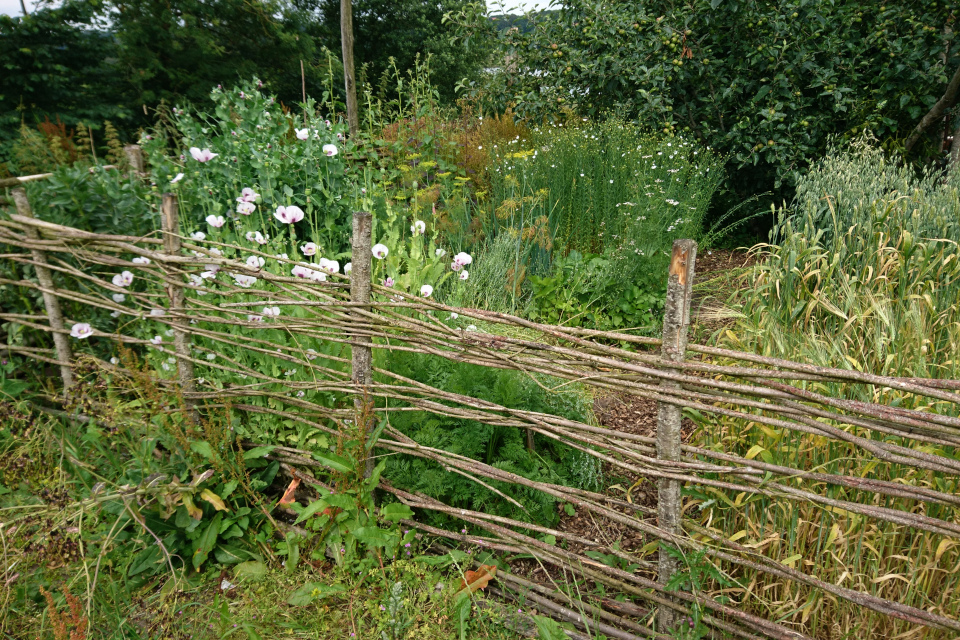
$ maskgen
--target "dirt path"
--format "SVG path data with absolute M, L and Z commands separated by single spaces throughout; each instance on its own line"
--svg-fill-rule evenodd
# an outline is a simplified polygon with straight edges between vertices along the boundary
M 594 412 L 601 427 L 652 438 L 656 437 L 657 405 L 656 401 L 625 394 L 598 395 L 594 402 Z M 732 276 L 751 263 L 751 258 L 744 251 L 712 250 L 698 256 L 696 274 L 699 281 L 711 283 L 706 290 L 695 292 L 694 309 L 705 303 L 709 306 L 711 300 L 725 300 L 742 282 Z M 560 506 L 560 521 L 555 529 L 608 545 L 619 543 L 621 550 L 636 553 L 652 540 L 632 529 L 608 520 L 598 520 L 590 514 L 577 512 L 571 516 Z M 632 503 L 655 510 L 657 505 L 657 485 L 654 481 L 604 465 L 604 471 L 607 495 L 623 500 L 629 490 Z M 513 569 L 545 584 L 560 579 L 551 568 L 549 576 L 538 564 L 529 561 L 529 565 Z M 682 421 L 682 439 L 686 443 L 694 432 L 694 424 L 688 418 Z M 699 321 L 701 329 L 714 330 L 725 322 L 721 320 Z M 569 550 L 582 554 L 587 549 L 583 546 L 571 542 Z M 527 565 L 527 560 L 517 564 Z

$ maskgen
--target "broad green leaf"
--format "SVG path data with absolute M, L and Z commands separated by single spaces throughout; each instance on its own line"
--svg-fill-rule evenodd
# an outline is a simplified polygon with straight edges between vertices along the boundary
M 195 549 L 192 558 L 192 563 L 195 569 L 198 569 L 206 560 L 215 547 L 220 525 L 222 514 L 218 512 L 197 541 L 195 545 Z
M 243 458 L 245 460 L 250 460 L 265 457 L 278 447 L 274 446 L 259 446 L 248 450 L 244 453 Z
M 414 513 L 408 506 L 398 503 L 391 503 L 381 508 L 380 515 L 385 519 L 394 522 L 398 522 L 402 519 L 408 519 L 413 517 Z
M 552 619 L 541 616 L 533 616 L 533 620 L 537 627 L 539 640 L 566 640 L 567 637 L 559 623 Z
M 353 511 L 357 509 L 356 497 L 345 494 L 331 494 L 324 498 L 330 505 L 346 511 Z
M 133 577 L 159 565 L 163 561 L 161 549 L 156 545 L 150 545 L 136 556 L 132 562 L 128 571 L 128 576 Z
M 262 562 L 254 560 L 239 563 L 233 570 L 235 576 L 239 578 L 247 578 L 253 580 L 257 580 L 262 578 L 268 574 L 268 567 Z
M 296 568 L 299 564 L 299 560 L 300 556 L 299 551 L 299 536 L 292 532 L 288 532 L 286 536 L 287 556 L 285 567 L 288 574 L 295 572 Z
M 448 553 L 440 556 L 418 556 L 414 558 L 415 561 L 434 566 L 447 566 L 455 562 L 465 562 L 470 556 L 464 552 L 454 549 Z
M 336 471 L 343 473 L 349 473 L 355 470 L 355 463 L 348 458 L 327 452 L 319 453 L 314 451 L 313 457 L 322 464 Z
M 190 449 L 209 460 L 212 460 L 214 456 L 212 449 L 209 443 L 205 441 L 194 441 L 190 443 Z
M 346 587 L 340 584 L 328 585 L 310 582 L 305 584 L 288 597 L 287 603 L 293 606 L 304 606 L 310 604 L 316 600 L 347 591 Z
M 328 507 L 329 505 L 325 500 L 321 499 L 310 503 L 307 507 L 305 507 L 296 520 L 294 524 L 297 524 L 311 517 L 318 512 Z
M 368 546 L 375 547 L 380 547 L 388 545 L 395 537 L 385 530 L 375 527 L 369 526 L 367 527 L 358 527 L 352 531 L 353 535 L 362 543 Z
M 25 382 L 16 380 L 4 379 L 0 385 L 0 395 L 15 397 L 28 388 L 29 384 Z
M 219 544 L 214 551 L 214 555 L 217 561 L 222 564 L 233 564 L 240 563 L 246 560 L 250 557 L 249 553 L 238 547 L 230 545 Z

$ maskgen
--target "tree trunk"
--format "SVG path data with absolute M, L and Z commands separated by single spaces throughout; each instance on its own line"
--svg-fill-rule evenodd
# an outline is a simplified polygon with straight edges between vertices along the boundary
M 359 129 L 359 120 L 357 106 L 354 66 L 352 4 L 351 0 L 341 0 L 341 25 L 342 53 L 346 95 L 347 119 L 351 136 L 355 136 Z
M 932 125 L 939 120 L 950 107 L 954 104 L 957 93 L 960 88 L 960 65 L 947 85 L 946 90 L 941 98 L 922 119 L 904 143 L 904 153 L 908 154 L 918 141 L 924 132 Z
M 957 165 L 960 160 L 960 124 L 953 134 L 953 139 L 951 145 L 950 158 L 948 166 L 948 170 L 956 170 Z

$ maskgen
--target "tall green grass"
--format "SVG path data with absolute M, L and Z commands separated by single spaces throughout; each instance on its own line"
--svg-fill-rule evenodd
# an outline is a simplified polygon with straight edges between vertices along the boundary
M 722 330 L 722 345 L 798 361 L 895 376 L 956 378 L 960 331 L 960 267 L 957 263 L 957 244 L 960 239 L 960 171 L 946 177 L 932 172 L 919 174 L 863 140 L 821 160 L 799 181 L 797 195 L 790 207 L 781 211 L 770 243 L 754 248 L 757 263 L 732 308 L 738 322 Z M 818 505 L 761 496 L 735 495 L 708 488 L 694 491 L 702 524 L 767 556 L 826 581 L 956 618 L 960 613 L 959 546 L 952 539 Z M 893 482 L 956 492 L 957 478 L 882 461 L 861 448 L 833 439 L 723 417 L 702 422 L 693 439 L 698 445 L 796 468 Z M 945 637 L 831 597 L 823 592 L 751 571 L 736 572 L 740 587 L 725 592 L 768 618 L 780 620 L 816 638 L 875 637 L 921 638 Z M 956 522 L 960 511 L 952 506 L 929 504 L 789 478 L 786 483 L 840 499 L 893 508 Z M 941 412 L 954 410 L 892 389 L 863 385 L 816 383 L 807 388 L 826 395 Z M 835 427 L 907 447 L 956 457 L 954 448 L 905 439 L 831 420 Z
M 712 197 L 722 181 L 721 160 L 710 150 L 688 140 L 653 136 L 634 124 L 611 120 L 603 122 L 578 122 L 534 128 L 527 135 L 493 143 L 488 171 L 490 188 L 478 205 L 459 222 L 462 229 L 482 229 L 487 251 L 500 262 L 507 253 L 503 245 L 513 243 L 513 263 L 503 271 L 513 296 L 523 295 L 523 280 L 530 275 L 548 275 L 555 258 L 575 251 L 588 255 L 602 255 L 609 263 L 604 287 L 614 292 L 639 282 L 658 288 L 663 277 L 673 239 L 684 237 L 703 238 L 703 220 Z M 478 297 L 496 299 L 500 294 L 481 292 Z
M 846 151 L 826 157 L 799 181 L 796 199 L 789 210 L 782 210 L 770 243 L 753 249 L 759 261 L 751 277 L 753 287 L 744 298 L 738 329 L 743 345 L 769 354 L 803 358 L 809 362 L 896 376 L 957 377 L 960 352 L 960 267 L 956 254 L 960 235 L 960 171 L 946 177 L 933 173 L 918 175 L 863 140 Z

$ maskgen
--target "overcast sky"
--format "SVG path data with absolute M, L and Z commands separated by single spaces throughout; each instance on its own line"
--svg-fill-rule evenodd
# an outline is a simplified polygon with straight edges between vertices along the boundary
M 21 8 L 18 0 L 0 0 L 0 14 L 15 15 L 21 15 Z M 30 0 L 25 0 L 29 11 L 34 5 Z
M 495 10 L 502 4 L 506 12 L 520 13 L 522 9 L 539 9 L 544 8 L 549 4 L 549 0 L 487 0 L 490 7 Z M 19 0 L 0 0 L 0 14 L 15 15 L 21 15 L 21 9 Z M 35 0 L 25 0 L 28 10 L 32 10 L 35 4 Z

